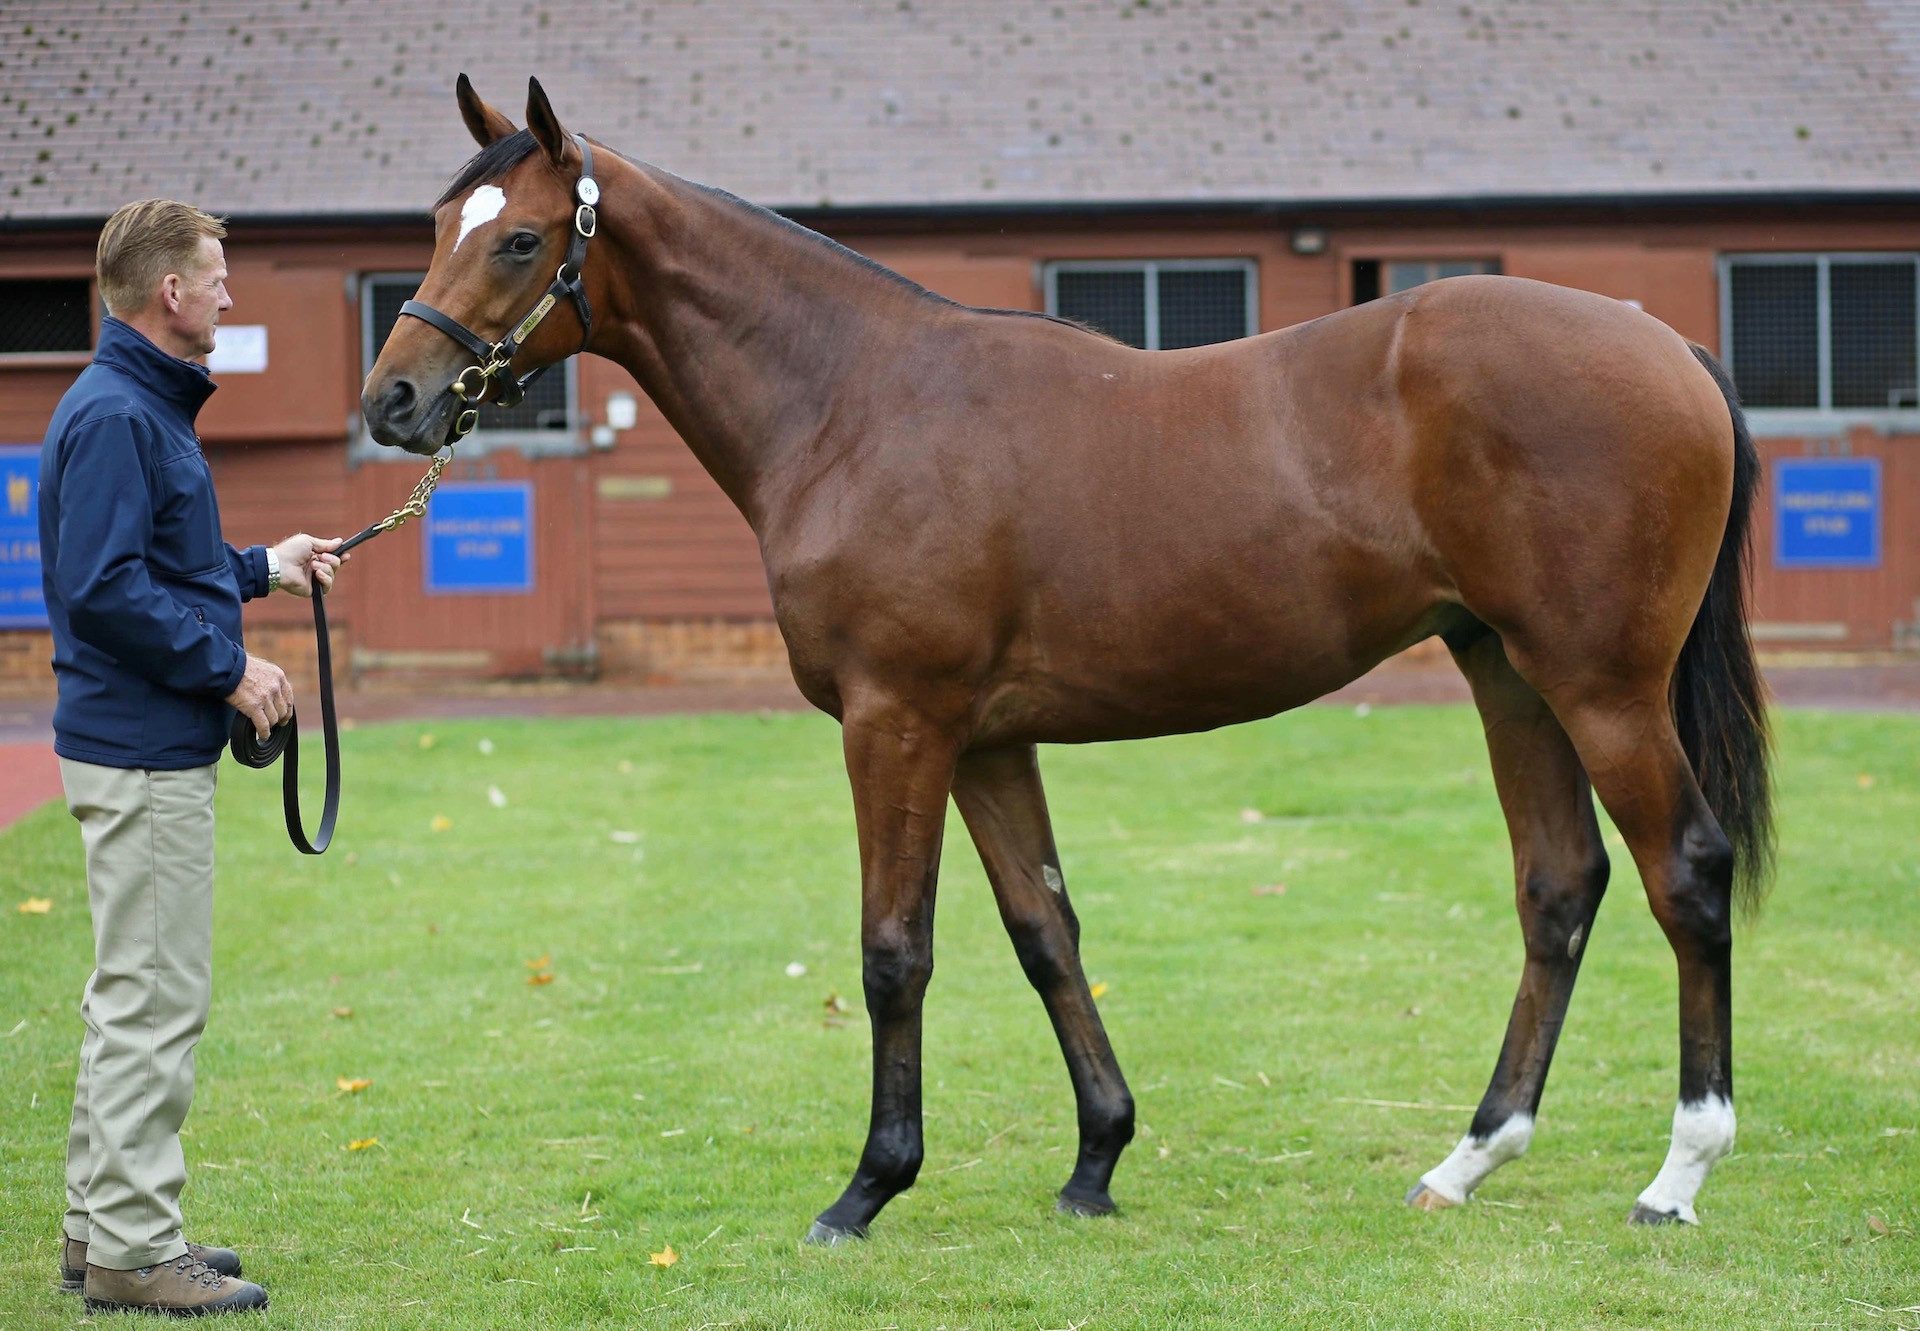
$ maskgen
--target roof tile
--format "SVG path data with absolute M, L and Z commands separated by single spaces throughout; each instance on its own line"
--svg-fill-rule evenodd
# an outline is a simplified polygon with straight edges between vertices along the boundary
M 180 193 L 215 211 L 256 216 L 395 214 L 422 208 L 472 150 L 450 98 L 456 71 L 518 119 L 526 73 L 538 73 L 566 123 L 632 155 L 775 206 L 1451 198 L 1920 188 L 1920 5 L 1913 0 L 1314 0 L 974 0 L 963 7 L 926 0 L 550 0 L 475 0 L 458 8 L 409 0 L 26 0 L 0 15 L 0 219 L 98 218 L 133 196 Z

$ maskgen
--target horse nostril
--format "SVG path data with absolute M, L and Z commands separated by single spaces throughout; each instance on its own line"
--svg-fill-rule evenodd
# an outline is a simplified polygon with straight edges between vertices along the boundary
M 415 389 L 409 381 L 402 379 L 395 381 L 388 390 L 384 407 L 388 420 L 403 420 L 411 414 L 416 398 Z

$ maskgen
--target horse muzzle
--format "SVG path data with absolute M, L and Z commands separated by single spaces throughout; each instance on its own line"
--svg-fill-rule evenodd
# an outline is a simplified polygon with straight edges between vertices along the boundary
M 461 397 L 450 386 L 425 399 L 410 381 L 399 377 L 377 392 L 370 388 L 362 397 L 361 410 L 369 432 L 378 443 L 428 457 L 472 430 L 477 421 L 476 403 Z

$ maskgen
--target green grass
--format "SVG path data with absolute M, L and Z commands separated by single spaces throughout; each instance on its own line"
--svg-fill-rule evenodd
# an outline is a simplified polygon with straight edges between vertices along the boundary
M 867 1245 L 822 1252 L 796 1242 L 852 1170 L 866 1124 L 868 1045 L 860 999 L 855 846 L 835 727 L 813 716 L 391 725 L 347 735 L 348 802 L 337 849 L 318 863 L 292 854 L 278 826 L 278 775 L 223 769 L 215 1005 L 188 1132 L 190 1234 L 240 1248 L 275 1300 L 262 1325 L 321 1328 L 718 1327 L 1914 1327 L 1920 1293 L 1920 1035 L 1914 979 L 1920 905 L 1920 717 L 1791 714 L 1780 717 L 1781 876 L 1764 918 L 1736 942 L 1739 1145 L 1701 1194 L 1699 1230 L 1629 1228 L 1625 1214 L 1662 1159 L 1675 1087 L 1674 967 L 1615 835 L 1613 900 L 1603 909 L 1530 1156 L 1497 1174 L 1468 1208 L 1426 1216 L 1399 1204 L 1405 1188 L 1454 1144 L 1467 1112 L 1371 1104 L 1471 1105 L 1490 1071 L 1520 965 L 1507 848 L 1474 715 L 1464 708 L 1319 709 L 1213 735 L 1043 754 L 1068 882 L 1084 925 L 1084 955 L 1143 1124 L 1116 1177 L 1117 1218 L 1076 1222 L 1050 1210 L 1073 1157 L 1072 1095 L 1041 1008 L 1020 975 L 963 827 L 952 820 L 925 1037 L 928 1158 L 918 1186 L 887 1208 Z M 77 828 L 48 808 L 0 839 L 0 1327 L 67 1326 L 82 1313 L 51 1289 L 64 1136 L 90 947 Z M 546 955 L 556 980 L 530 987 L 528 963 Z M 52 898 L 50 915 L 17 913 L 26 896 Z M 372 1078 L 358 1096 L 336 1090 L 337 1077 Z

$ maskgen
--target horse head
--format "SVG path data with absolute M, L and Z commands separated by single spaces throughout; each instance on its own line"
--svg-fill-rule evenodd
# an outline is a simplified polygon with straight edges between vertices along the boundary
M 530 79 L 526 129 L 517 129 L 505 115 L 479 98 L 464 72 L 456 84 L 459 111 L 481 150 L 463 167 L 434 206 L 435 246 L 428 273 L 383 347 L 363 387 L 361 406 L 370 433 L 381 444 L 430 455 L 472 429 L 480 401 L 514 404 L 531 375 L 585 348 L 591 333 L 594 287 L 584 264 L 587 243 L 597 228 L 598 185 L 592 176 L 592 152 L 584 140 L 564 130 L 538 81 Z

